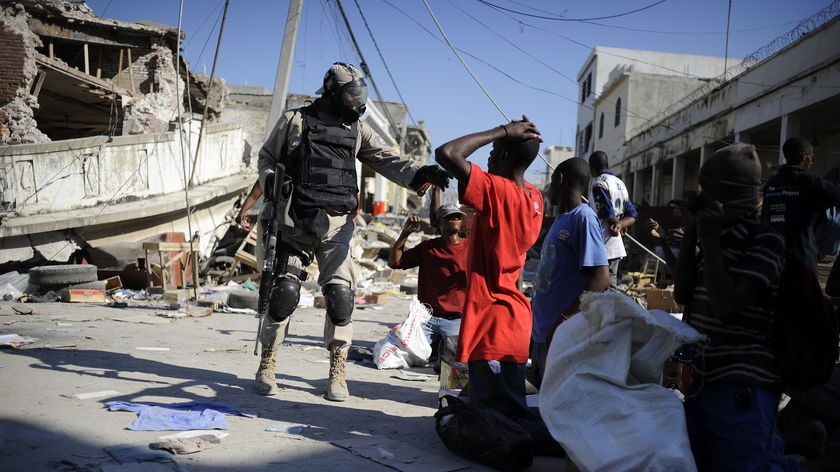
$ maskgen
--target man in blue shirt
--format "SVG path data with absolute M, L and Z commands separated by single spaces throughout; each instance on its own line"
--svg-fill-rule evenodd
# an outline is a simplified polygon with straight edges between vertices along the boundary
M 556 327 L 571 316 L 580 311 L 579 304 L 580 295 L 587 291 L 604 291 L 609 287 L 610 277 L 608 262 L 599 220 L 595 213 L 583 200 L 583 194 L 589 186 L 590 176 L 589 164 L 583 159 L 575 157 L 562 162 L 553 173 L 548 196 L 550 203 L 556 205 L 560 213 L 555 219 L 543 242 L 540 261 L 534 281 L 534 292 L 532 300 L 533 325 L 532 332 L 532 346 L 533 384 L 539 388 L 545 368 L 548 347 Z

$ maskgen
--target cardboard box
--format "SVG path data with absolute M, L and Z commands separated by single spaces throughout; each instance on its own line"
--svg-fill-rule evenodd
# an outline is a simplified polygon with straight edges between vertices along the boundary
M 324 296 L 320 295 L 313 297 L 313 307 L 317 309 L 324 309 L 326 308 L 326 304 Z
M 667 289 L 662 289 L 650 288 L 645 290 L 648 309 L 658 309 L 674 313 L 681 313 L 683 310 L 683 306 L 676 303 L 673 297 L 673 290 Z
M 441 361 L 440 382 L 440 391 L 449 393 L 453 391 L 459 391 L 465 387 L 466 387 L 468 379 L 468 367 L 466 363 Z
M 106 292 L 110 293 L 119 289 L 123 288 L 122 280 L 119 275 L 116 275 L 105 279 L 106 287 Z
M 163 301 L 172 304 L 176 304 L 186 300 L 181 291 L 177 290 L 166 290 L 163 294 Z
M 62 300 L 66 302 L 85 303 L 106 303 L 105 290 L 85 289 L 64 289 L 61 295 Z
M 368 304 L 376 304 L 380 305 L 386 303 L 388 298 L 387 294 L 381 293 L 377 294 L 367 294 L 365 297 L 365 302 Z

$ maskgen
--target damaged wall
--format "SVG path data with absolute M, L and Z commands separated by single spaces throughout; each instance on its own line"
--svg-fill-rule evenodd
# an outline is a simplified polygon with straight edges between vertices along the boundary
M 0 144 L 41 143 L 51 140 L 37 128 L 37 124 L 33 117 L 38 105 L 36 97 L 31 93 L 38 74 L 34 53 L 36 47 L 41 45 L 39 38 L 29 30 L 26 21 L 27 16 L 21 4 L 4 6 L 0 19 L 0 49 L 3 53 L 0 57 Z
M 198 136 L 198 122 L 190 122 L 190 131 L 185 138 L 193 150 L 182 160 L 178 133 L 168 132 L 161 135 L 142 135 L 110 138 L 106 137 L 83 138 L 52 143 L 20 145 L 8 148 L 0 159 L 0 176 L 6 176 L 3 180 L 3 199 L 21 216 L 60 212 L 67 210 L 111 204 L 129 199 L 139 199 L 183 190 L 184 170 L 192 173 L 192 163 L 196 161 L 195 182 L 202 183 L 240 172 L 243 141 L 242 130 L 238 125 L 213 124 L 207 127 L 199 158 L 195 161 L 194 154 Z
M 130 98 L 125 109 L 125 117 L 123 129 L 123 134 L 161 133 L 167 130 L 171 121 L 175 120 L 178 115 L 177 105 L 181 102 L 185 91 L 185 84 L 181 77 L 176 75 L 172 52 L 165 48 L 160 46 L 155 46 L 150 53 L 138 58 L 137 63 L 141 64 L 150 76 L 149 83 L 149 93 Z
M 86 5 L 55 0 L 19 0 L 13 3 L 5 1 L 2 12 L 0 42 L 4 50 L 0 70 L 0 143 L 12 144 L 45 142 L 91 136 L 166 132 L 177 116 L 178 104 L 184 102 L 186 84 L 176 71 L 178 30 L 164 25 L 125 22 L 99 17 Z M 192 98 L 192 112 L 203 113 L 206 93 L 199 87 Z
M 265 139 L 267 122 L 272 99 L 272 95 L 265 87 L 232 85 L 225 99 L 224 109 L 219 120 L 224 123 L 239 123 L 244 127 L 245 147 L 243 154 L 243 159 L 248 167 L 256 168 L 259 151 Z

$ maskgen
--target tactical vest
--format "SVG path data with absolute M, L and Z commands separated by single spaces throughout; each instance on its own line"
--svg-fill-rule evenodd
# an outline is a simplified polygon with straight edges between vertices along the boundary
M 354 212 L 358 205 L 358 192 L 355 155 L 356 142 L 358 135 L 358 123 L 353 123 L 349 130 L 339 124 L 326 122 L 319 117 L 313 106 L 301 108 L 303 124 L 300 144 L 291 152 L 286 160 L 286 172 L 295 184 L 293 201 L 296 209 L 303 212 L 315 209 L 328 209 L 339 211 Z

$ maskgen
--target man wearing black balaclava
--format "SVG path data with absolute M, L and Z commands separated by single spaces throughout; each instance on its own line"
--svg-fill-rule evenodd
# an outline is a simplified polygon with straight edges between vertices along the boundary
M 280 202 L 281 210 L 287 217 L 277 242 L 277 266 L 283 270 L 276 270 L 267 312 L 258 335 L 263 348 L 254 388 L 262 395 L 273 395 L 279 392 L 275 377 L 277 348 L 283 341 L 288 330 L 289 319 L 298 304 L 301 283 L 306 277 L 306 268 L 317 260 L 319 272 L 318 281 L 326 302 L 324 342 L 330 354 L 329 379 L 324 398 L 334 401 L 345 401 L 349 396 L 345 375 L 345 365 L 353 334 L 351 316 L 354 306 L 356 281 L 350 253 L 350 246 L 358 204 L 356 159 L 401 186 L 418 190 L 427 183 L 443 188 L 448 187 L 449 175 L 436 165 L 421 166 L 403 157 L 360 118 L 365 112 L 367 89 L 363 74 L 354 66 L 346 63 L 334 63 L 325 74 L 322 87 L 315 93 L 322 95 L 310 105 L 284 112 L 260 151 L 258 164 L 260 184 L 267 197 Z M 286 167 L 282 198 L 271 194 L 277 163 Z

